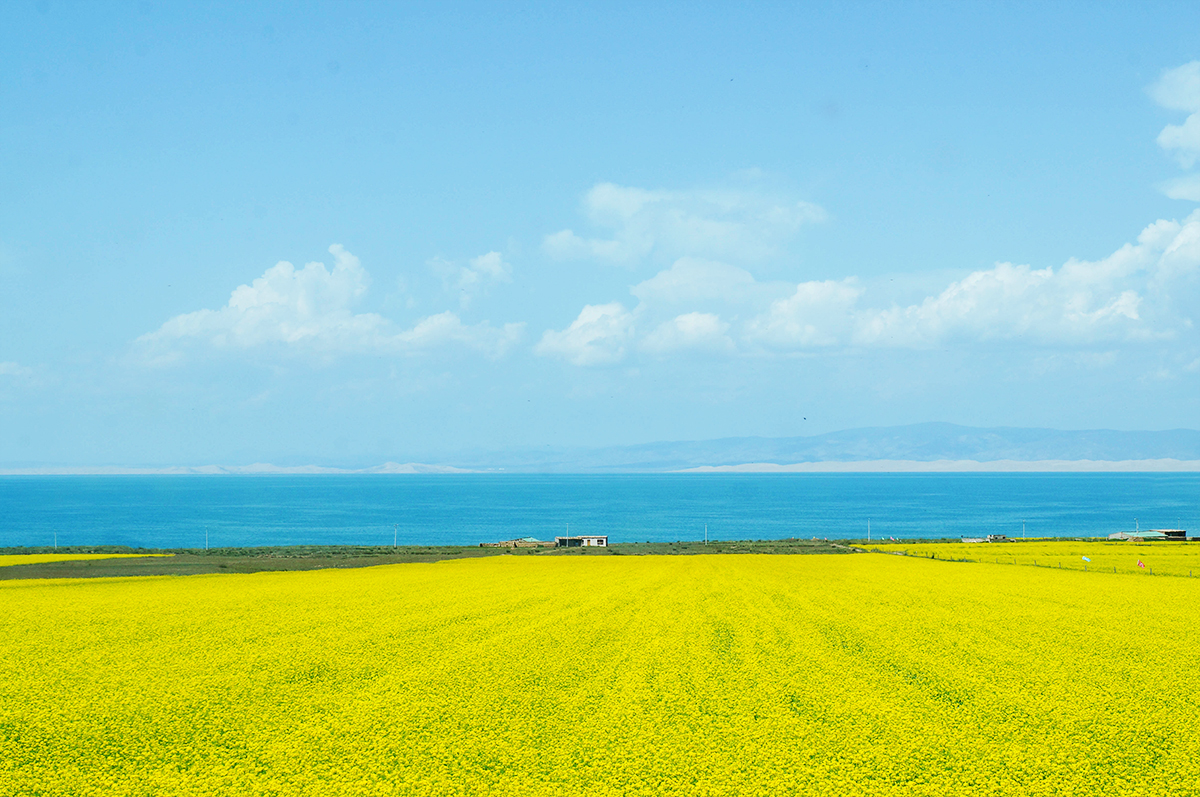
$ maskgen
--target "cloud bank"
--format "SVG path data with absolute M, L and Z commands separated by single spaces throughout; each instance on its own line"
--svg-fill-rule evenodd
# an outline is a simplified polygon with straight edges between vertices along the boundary
M 874 292 L 855 278 L 785 282 L 759 282 L 745 269 L 716 261 L 685 257 L 629 290 L 639 303 L 630 311 L 620 302 L 587 306 L 567 329 L 545 331 L 536 353 L 561 358 L 575 365 L 613 365 L 636 350 L 661 355 L 689 349 L 752 355 L 867 349 L 923 348 L 999 344 L 1054 348 L 1090 348 L 1173 340 L 1194 333 L 1190 314 L 1200 272 L 1200 209 L 1181 221 L 1159 220 L 1143 229 L 1136 241 L 1097 261 L 1071 259 L 1057 269 L 1005 263 L 971 273 L 916 303 L 883 305 L 871 301 Z
M 374 352 L 412 354 L 442 346 L 461 346 L 491 357 L 502 357 L 522 336 L 523 324 L 507 324 L 497 328 L 486 321 L 466 326 L 456 313 L 448 311 L 421 319 L 410 329 L 397 329 L 393 322 L 376 313 L 354 311 L 367 292 L 371 280 L 357 258 L 336 243 L 327 250 L 335 257 L 332 271 L 321 262 L 311 262 L 299 269 L 283 260 L 249 284 L 235 287 L 226 306 L 216 310 L 203 309 L 171 318 L 154 331 L 137 338 L 136 345 L 149 360 L 165 362 L 180 358 L 184 344 L 206 345 L 215 349 L 247 349 L 271 346 L 330 354 Z M 472 260 L 471 275 L 492 275 L 506 272 L 497 252 Z
M 603 181 L 584 195 L 581 209 L 594 234 L 582 235 L 568 228 L 543 236 L 542 251 L 551 261 L 578 261 L 576 268 L 592 268 L 594 263 L 640 268 L 652 263 L 656 273 L 629 286 L 629 297 L 606 295 L 584 305 L 565 327 L 545 329 L 532 350 L 535 355 L 582 367 L 614 366 L 634 357 L 662 358 L 688 354 L 765 357 L 875 350 L 1002 346 L 1071 351 L 1096 358 L 1119 347 L 1169 341 L 1182 344 L 1185 362 L 1200 363 L 1191 313 L 1200 298 L 1200 209 L 1180 220 L 1161 219 L 1145 227 L 1135 241 L 1098 260 L 1071 259 L 1056 268 L 1004 262 L 963 275 L 917 301 L 897 302 L 884 285 L 852 276 L 796 281 L 761 281 L 750 270 L 758 261 L 786 258 L 785 246 L 803 227 L 827 220 L 825 210 L 810 202 L 745 187 L 687 190 L 638 188 Z M 435 258 L 427 263 L 459 308 L 425 316 L 406 329 L 377 313 L 360 309 L 371 281 L 357 258 L 335 243 L 332 269 L 317 261 L 300 268 L 281 261 L 252 282 L 236 287 L 225 306 L 178 315 L 136 341 L 150 361 L 176 360 L 187 345 L 229 350 L 273 347 L 322 353 L 381 353 L 411 355 L 441 347 L 456 347 L 498 359 L 521 341 L 525 324 L 464 323 L 460 315 L 499 285 L 512 282 L 512 265 L 495 250 L 461 263 Z M 1200 201 L 1200 130 L 1200 60 L 1164 72 L 1147 91 L 1162 107 L 1188 114 L 1182 122 L 1165 126 L 1156 142 L 1188 172 L 1161 187 L 1169 197 Z

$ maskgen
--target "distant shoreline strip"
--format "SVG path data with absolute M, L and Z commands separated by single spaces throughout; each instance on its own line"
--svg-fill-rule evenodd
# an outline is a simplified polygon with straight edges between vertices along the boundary
M 1200 460 L 1151 459 L 1114 461 L 1092 460 L 1050 460 L 1028 461 L 1006 460 L 987 461 L 959 460 L 916 461 L 912 460 L 833 461 L 786 464 L 762 463 L 695 467 L 674 471 L 680 473 L 1028 473 L 1051 472 L 1074 473 L 1145 473 L 1200 472 Z
M 451 474 L 476 472 L 451 466 L 416 463 L 401 464 L 389 462 L 383 465 L 361 469 L 347 469 L 312 465 L 304 466 L 278 466 L 262 463 L 243 466 L 223 466 L 217 465 L 195 466 L 139 467 L 111 466 L 72 466 L 13 469 L 0 469 L 0 476 L 50 475 L 297 475 L 382 474 Z
M 1042 460 L 1034 461 L 1000 460 L 991 461 L 957 460 L 916 461 L 911 460 L 831 461 L 784 464 L 764 462 L 727 465 L 708 465 L 675 470 L 607 469 L 600 471 L 508 471 L 513 474 L 580 473 L 714 473 L 1187 473 L 1200 472 L 1200 460 L 1147 459 L 1143 460 Z M 381 466 L 361 469 L 346 469 L 317 466 L 288 467 L 259 464 L 244 466 L 182 466 L 146 468 L 112 466 L 0 469 L 0 476 L 161 475 L 248 475 L 455 474 L 499 472 L 504 470 L 480 471 L 441 465 L 387 463 Z

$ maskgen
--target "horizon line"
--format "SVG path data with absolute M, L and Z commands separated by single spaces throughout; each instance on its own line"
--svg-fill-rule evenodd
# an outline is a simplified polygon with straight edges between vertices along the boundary
M 147 475 L 208 476 L 342 475 L 450 475 L 473 474 L 557 475 L 767 473 L 1181 473 L 1200 472 L 1200 460 L 1158 459 L 1124 460 L 964 460 L 831 460 L 785 464 L 766 462 L 696 466 L 678 469 L 632 469 L 610 468 L 583 470 L 508 469 L 504 468 L 470 469 L 438 464 L 390 462 L 364 468 L 342 468 L 316 465 L 278 466 L 272 464 L 139 467 L 133 466 L 58 466 L 0 469 L 0 476 L 128 476 Z

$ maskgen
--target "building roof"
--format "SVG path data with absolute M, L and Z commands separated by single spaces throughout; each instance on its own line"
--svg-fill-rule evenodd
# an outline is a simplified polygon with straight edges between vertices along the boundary
M 1155 530 L 1148 530 L 1146 531 L 1124 532 L 1118 532 L 1108 535 L 1107 539 L 1114 540 L 1144 540 L 1167 539 L 1167 535 L 1161 531 Z

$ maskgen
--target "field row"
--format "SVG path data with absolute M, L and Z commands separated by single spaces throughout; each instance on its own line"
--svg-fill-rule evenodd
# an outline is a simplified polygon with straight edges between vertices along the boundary
M 1092 572 L 1200 577 L 1200 542 L 1160 541 L 1153 542 L 1041 539 L 998 543 L 883 543 L 858 546 L 864 550 L 951 561 L 1034 566 Z
M 1196 675 L 1200 654 L 1191 608 L 1200 596 L 1200 581 L 1013 567 L 951 565 L 912 556 L 765 556 L 509 557 L 299 573 L 0 583 L 0 792 L 17 795 L 408 794 L 449 795 L 947 795 L 1181 794 L 1200 782 L 1200 761 L 1194 754 L 1200 704 Z

